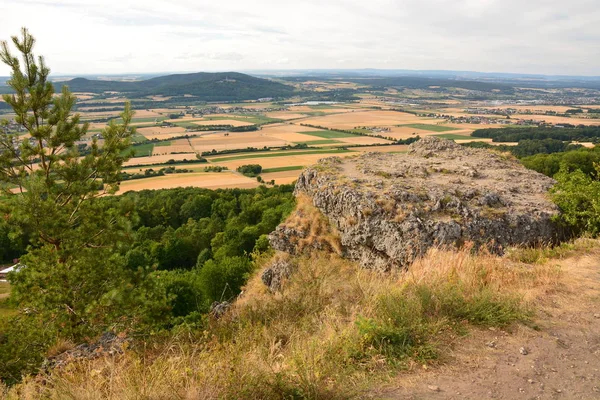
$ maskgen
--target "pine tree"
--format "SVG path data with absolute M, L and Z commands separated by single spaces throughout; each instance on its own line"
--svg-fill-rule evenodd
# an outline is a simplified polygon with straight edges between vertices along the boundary
M 123 123 L 111 122 L 101 133 L 101 138 L 87 139 L 88 123 L 82 123 L 78 114 L 72 112 L 77 99 L 64 85 L 60 94 L 55 95 L 52 83 L 48 80 L 50 71 L 42 57 L 35 59 L 33 52 L 35 38 L 24 28 L 20 37 L 13 37 L 12 41 L 22 60 L 12 55 L 6 42 L 0 43 L 0 59 L 13 70 L 8 85 L 14 90 L 13 94 L 5 95 L 4 99 L 14 110 L 16 123 L 24 127 L 27 134 L 7 132 L 8 122 L 4 121 L 4 132 L 0 132 L 0 185 L 7 199 L 0 201 L 4 218 L 15 231 L 27 232 L 31 242 L 27 253 L 21 260 L 27 266 L 9 277 L 12 287 L 11 299 L 28 312 L 27 318 L 36 318 L 55 328 L 59 336 L 77 340 L 109 328 L 123 329 L 128 324 L 140 324 L 142 318 L 154 319 L 153 306 L 160 315 L 162 302 L 152 303 L 152 283 L 149 279 L 150 267 L 141 267 L 135 270 L 128 269 L 124 257 L 131 235 L 125 210 L 108 206 L 102 196 L 115 193 L 119 184 L 121 167 L 130 155 L 127 151 L 134 129 L 129 126 L 133 113 L 128 103 L 121 115 Z

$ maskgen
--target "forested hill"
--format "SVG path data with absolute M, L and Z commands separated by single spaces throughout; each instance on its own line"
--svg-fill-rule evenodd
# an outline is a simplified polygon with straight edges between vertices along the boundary
M 84 78 L 78 78 L 62 83 L 69 86 L 71 92 L 82 92 L 101 93 L 106 91 L 125 92 L 142 96 L 149 95 L 179 96 L 186 95 L 198 96 L 200 100 L 213 101 L 248 100 L 270 97 L 290 97 L 294 91 L 294 87 L 269 80 L 234 72 L 212 73 L 206 73 L 178 74 L 170 75 L 134 82 L 91 80 Z

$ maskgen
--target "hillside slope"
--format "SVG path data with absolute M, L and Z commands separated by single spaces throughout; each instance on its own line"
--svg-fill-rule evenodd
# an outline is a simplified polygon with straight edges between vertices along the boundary
M 91 80 L 84 78 L 77 78 L 64 82 L 73 92 L 82 92 L 101 93 L 107 91 L 130 93 L 139 96 L 153 95 L 174 96 L 192 95 L 197 96 L 199 100 L 216 101 L 254 100 L 259 98 L 272 97 L 284 97 L 291 96 L 294 91 L 293 87 L 269 80 L 234 72 L 212 73 L 202 73 L 178 74 L 170 75 L 134 82 Z

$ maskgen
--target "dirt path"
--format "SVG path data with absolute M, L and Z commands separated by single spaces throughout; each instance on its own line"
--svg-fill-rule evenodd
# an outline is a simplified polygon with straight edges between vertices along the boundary
M 582 399 L 587 400 L 600 399 L 600 250 L 595 250 L 592 254 L 558 261 L 564 272 L 565 290 L 540 300 L 539 312 L 535 320 L 536 329 L 520 326 L 510 333 L 499 330 L 474 332 L 469 338 L 459 344 L 447 365 L 426 372 L 402 374 L 389 386 L 367 396 L 371 398 L 397 400 L 436 399 L 511 399 Z

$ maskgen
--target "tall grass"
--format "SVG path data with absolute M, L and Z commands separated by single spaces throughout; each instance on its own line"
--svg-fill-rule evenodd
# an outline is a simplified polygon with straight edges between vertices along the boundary
M 27 380 L 9 392 L 8 399 L 250 399 L 345 399 L 359 396 L 369 386 L 386 379 L 394 372 L 425 363 L 435 363 L 456 339 L 474 326 L 504 326 L 531 318 L 529 303 L 559 282 L 560 270 L 548 265 L 526 265 L 487 255 L 474 256 L 467 248 L 459 252 L 432 250 L 407 271 L 383 274 L 363 269 L 328 252 L 298 259 L 298 270 L 278 294 L 270 294 L 256 276 L 249 282 L 243 295 L 223 319 L 211 321 L 204 331 L 181 333 L 165 342 L 157 341 L 130 349 L 123 355 L 78 362 L 56 371 Z

